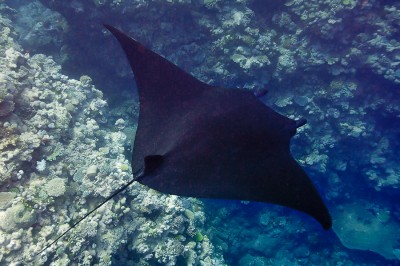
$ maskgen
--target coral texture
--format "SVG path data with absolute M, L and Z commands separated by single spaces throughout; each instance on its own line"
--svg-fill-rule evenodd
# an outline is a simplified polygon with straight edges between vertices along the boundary
M 2 191 L 0 195 L 0 265 L 40 265 L 47 263 L 54 265 L 109 265 L 113 263 L 149 265 L 159 264 L 172 265 L 184 260 L 189 265 L 213 265 L 223 260 L 214 251 L 209 239 L 205 237 L 199 240 L 193 236 L 202 228 L 203 220 L 196 217 L 203 217 L 202 204 L 196 200 L 184 199 L 166 195 L 161 195 L 135 183 L 126 193 L 112 200 L 83 222 L 67 236 L 38 256 L 34 256 L 74 222 L 132 178 L 132 173 L 124 153 L 131 149 L 131 139 L 127 138 L 126 132 L 131 136 L 135 131 L 135 126 L 124 122 L 121 115 L 111 113 L 101 91 L 97 90 L 88 76 L 82 76 L 79 81 L 62 74 L 60 66 L 52 58 L 42 54 L 31 54 L 22 50 L 15 39 L 14 28 L 4 9 L 0 9 L 1 34 L 0 39 L 1 84 L 0 121 L 0 171 Z M 59 22 L 57 16 L 48 16 L 50 27 Z M 124 116 L 132 115 L 137 118 L 137 108 Z M 31 8 L 32 3 L 20 9 L 18 13 Z M 184 215 L 191 210 L 197 215 Z M 120 256 L 121 250 L 128 250 Z
M 18 263 L 66 265 L 70 264 L 197 265 L 321 265 L 328 262 L 333 265 L 395 265 L 400 258 L 400 249 L 396 243 L 400 220 L 399 190 L 400 182 L 399 152 L 400 82 L 400 5 L 397 1 L 353 0 L 316 1 L 296 0 L 279 1 L 245 0 L 226 1 L 218 0 L 133 0 L 9 1 L 0 3 L 0 193 L 0 264 Z M 307 219 L 274 207 L 242 202 L 218 203 L 162 195 L 136 184 L 102 208 L 36 261 L 32 261 L 32 256 L 79 218 L 132 177 L 129 160 L 124 155 L 130 153 L 138 115 L 138 104 L 131 92 L 120 88 L 130 88 L 132 80 L 130 69 L 116 44 L 98 21 L 113 24 L 205 82 L 219 86 L 269 91 L 260 99 L 279 112 L 294 119 L 305 117 L 308 121 L 293 139 L 292 151 L 317 185 L 333 213 L 335 235 L 322 233 Z M 380 256 L 371 256 L 367 249 Z

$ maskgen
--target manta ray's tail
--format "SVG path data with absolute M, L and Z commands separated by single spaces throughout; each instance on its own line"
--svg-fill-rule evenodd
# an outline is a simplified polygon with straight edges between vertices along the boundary
M 37 256 L 41 254 L 53 245 L 60 239 L 73 229 L 85 219 L 102 206 L 110 200 L 128 188 L 132 183 L 141 179 L 144 175 L 143 171 L 140 171 L 134 175 L 135 177 L 108 197 L 102 202 L 93 209 L 71 225 L 67 230 L 50 243 L 38 253 L 35 255 Z

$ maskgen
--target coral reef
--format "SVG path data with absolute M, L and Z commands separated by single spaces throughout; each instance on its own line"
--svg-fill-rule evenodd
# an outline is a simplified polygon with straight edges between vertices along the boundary
M 108 204 L 40 259 L 60 264 L 76 263 L 108 265 L 113 263 L 210 265 L 221 263 L 217 255 L 223 253 L 227 263 L 245 265 L 320 265 L 326 261 L 339 265 L 385 265 L 400 257 L 399 248 L 389 233 L 400 229 L 400 210 L 398 192 L 400 182 L 399 167 L 400 61 L 399 24 L 400 4 L 395 1 L 356 0 L 318 1 L 292 0 L 280 1 L 242 0 L 232 1 L 210 0 L 195 1 L 179 0 L 126 1 L 122 0 L 26 1 L 5 1 L 15 9 L 0 3 L 0 154 L 0 214 L 0 252 L 1 264 L 29 258 L 29 254 L 37 251 L 79 217 L 131 178 L 130 164 L 124 155 L 130 151 L 136 126 L 138 107 L 131 94 L 114 89 L 131 82 L 130 70 L 122 56 L 115 56 L 116 48 L 97 21 L 106 21 L 122 29 L 207 83 L 256 90 L 264 88 L 270 92 L 261 99 L 278 111 L 294 119 L 305 117 L 308 122 L 293 139 L 292 151 L 323 193 L 333 211 L 334 229 L 342 243 L 331 235 L 323 235 L 305 219 L 285 215 L 285 210 L 233 203 L 207 203 L 205 208 L 198 200 L 168 197 L 135 185 L 124 195 Z M 117 94 L 118 106 L 108 106 L 106 98 Z M 377 258 L 350 249 L 369 250 L 381 256 Z M 13 219 L 16 213 L 22 214 L 23 220 Z M 35 51 L 45 52 L 56 60 L 39 54 Z M 61 73 L 70 73 L 79 80 L 72 79 Z M 386 243 L 378 246 L 378 239 Z
M 15 27 L 0 8 L 1 37 L 0 42 L 1 81 L 0 160 L 0 182 L 2 189 L 0 196 L 0 264 L 11 265 L 40 265 L 46 263 L 53 265 L 65 265 L 70 264 L 95 265 L 128 264 L 153 265 L 157 263 L 165 265 L 175 265 L 180 261 L 192 265 L 214 265 L 222 262 L 206 235 L 201 240 L 193 236 L 201 230 L 204 220 L 200 218 L 204 216 L 201 203 L 196 200 L 184 199 L 157 193 L 135 183 L 125 194 L 112 200 L 83 222 L 67 236 L 39 256 L 33 256 L 64 231 L 75 221 L 133 177 L 124 153 L 131 148 L 131 141 L 124 132 L 132 136 L 135 130 L 131 120 L 111 113 L 101 91 L 94 87 L 89 76 L 83 76 L 78 80 L 71 79 L 61 73 L 61 67 L 50 57 L 40 54 L 24 53 L 14 38 Z M 120 256 L 120 249 L 129 251 Z M 137 117 L 137 108 L 133 115 Z
M 17 8 L 17 15 L 15 21 L 15 31 L 18 32 L 18 43 L 22 45 L 26 50 L 32 53 L 37 53 L 46 52 L 47 55 L 51 55 L 55 59 L 60 62 L 66 59 L 65 57 L 67 56 L 63 50 L 64 43 L 68 30 L 68 24 L 65 18 L 59 13 L 50 9 L 46 8 L 43 4 L 38 1 L 28 1 L 30 2 Z

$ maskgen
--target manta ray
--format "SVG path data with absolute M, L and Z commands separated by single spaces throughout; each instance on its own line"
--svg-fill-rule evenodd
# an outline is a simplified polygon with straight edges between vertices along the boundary
M 221 88 L 200 81 L 188 73 L 117 29 L 109 25 L 104 25 L 116 38 L 124 51 L 133 72 L 138 90 L 140 107 L 137 130 L 133 146 L 132 161 L 132 171 L 135 177 L 74 224 L 44 249 L 50 246 L 103 204 L 127 188 L 134 181 L 163 193 L 189 197 L 223 199 L 263 202 L 285 206 L 308 214 L 321 224 L 324 229 L 331 229 L 332 221 L 329 212 L 317 190 L 308 176 L 292 156 L 290 150 L 290 140 L 296 133 L 296 129 L 307 122 L 303 119 L 296 121 L 279 114 L 264 104 L 250 90 Z

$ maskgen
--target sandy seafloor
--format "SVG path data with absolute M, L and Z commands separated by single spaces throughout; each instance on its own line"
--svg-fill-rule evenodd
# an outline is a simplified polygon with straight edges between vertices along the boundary
M 40 1 L 2 0 L 0 7 L 0 265 L 325 265 L 400 265 L 400 22 L 400 5 L 399 1 L 357 0 L 312 1 L 212 0 L 44 0 Z M 108 203 L 44 253 L 34 256 L 48 243 L 114 191 L 132 178 L 129 159 L 138 117 L 137 91 L 128 64 L 117 43 L 102 26 L 102 22 L 116 26 L 206 83 L 231 88 L 268 89 L 269 93 L 260 99 L 279 113 L 295 119 L 305 117 L 309 121 L 292 140 L 291 148 L 294 156 L 309 174 L 330 209 L 333 219 L 333 229 L 326 232 L 312 219 L 300 213 L 269 204 L 184 198 L 162 194 L 135 183 L 124 193 Z

